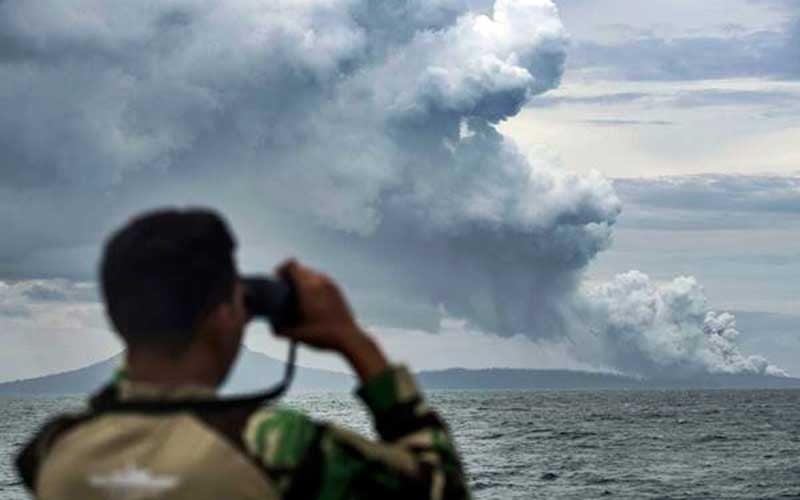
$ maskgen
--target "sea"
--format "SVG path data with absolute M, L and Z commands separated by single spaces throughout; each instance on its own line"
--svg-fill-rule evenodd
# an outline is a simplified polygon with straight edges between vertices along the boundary
M 529 391 L 473 390 L 469 391 L 429 391 L 428 399 L 449 424 L 463 458 L 474 499 L 800 499 L 800 390 Z M 82 397 L 0 398 L 0 500 L 19 500 L 28 498 L 10 463 L 16 449 L 48 415 L 82 407 Z M 311 415 L 371 434 L 369 418 L 358 401 L 346 392 L 308 393 L 293 394 L 282 403 L 305 410 Z

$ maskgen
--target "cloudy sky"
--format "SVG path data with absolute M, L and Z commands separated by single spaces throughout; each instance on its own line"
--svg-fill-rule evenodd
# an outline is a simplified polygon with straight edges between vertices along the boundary
M 140 210 L 166 205 L 209 205 L 225 213 L 238 235 L 242 270 L 261 271 L 294 254 L 338 277 L 365 323 L 384 341 L 390 354 L 419 368 L 458 366 L 570 367 L 652 375 L 706 372 L 800 373 L 800 263 L 800 5 L 790 0 L 635 1 L 631 0 L 411 0 L 390 4 L 353 0 L 266 2 L 255 0 L 141 3 L 89 0 L 75 2 L 0 0 L 0 222 L 5 232 L 0 244 L 0 381 L 80 366 L 117 352 L 120 347 L 108 331 L 94 285 L 97 256 L 106 233 Z M 247 340 L 252 347 L 280 356 L 283 346 L 255 327 Z M 304 352 L 303 364 L 342 368 L 333 358 Z

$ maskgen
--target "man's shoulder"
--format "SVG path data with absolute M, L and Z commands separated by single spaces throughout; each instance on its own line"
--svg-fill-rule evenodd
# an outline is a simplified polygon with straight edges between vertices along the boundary
M 78 417 L 64 416 L 45 426 L 21 456 L 20 471 L 29 489 L 45 496 L 62 498 L 65 491 L 86 493 L 69 496 L 77 498 L 95 498 L 109 488 L 137 489 L 142 481 L 159 481 L 175 478 L 175 490 L 203 492 L 191 498 L 207 498 L 209 493 L 224 491 L 223 498 L 252 498 L 247 492 L 256 492 L 263 498 L 277 498 L 271 478 L 257 460 L 247 459 L 243 436 L 248 411 L 225 411 L 183 411 L 154 413 L 126 411 L 101 412 Z
M 320 431 L 320 425 L 303 412 L 280 406 L 262 408 L 252 413 L 247 420 L 243 435 L 246 448 L 250 454 L 257 457 L 266 468 L 278 470 L 291 469 L 298 466 L 305 454 L 319 437 Z
M 176 417 L 189 418 L 201 425 L 195 430 L 204 429 L 227 442 L 242 453 L 252 455 L 251 448 L 246 439 L 246 431 L 253 423 L 258 424 L 270 420 L 269 415 L 275 415 L 283 422 L 290 418 L 298 418 L 301 414 L 283 409 L 255 407 L 251 405 L 240 405 L 230 406 L 223 409 L 211 407 L 197 411 L 187 407 L 186 411 L 158 411 L 157 405 L 150 409 L 133 408 L 128 411 L 96 411 L 90 404 L 87 409 L 81 412 L 60 414 L 51 418 L 37 429 L 33 435 L 20 449 L 16 458 L 16 467 L 24 483 L 28 488 L 33 489 L 40 469 L 53 450 L 72 435 L 80 434 L 83 442 L 88 435 L 91 441 L 100 441 L 108 433 L 103 430 L 113 429 L 117 432 L 128 432 L 136 435 L 146 436 L 147 432 L 141 432 L 141 426 L 159 426 L 158 421 L 175 420 Z M 139 421 L 150 422 L 145 425 Z
M 23 446 L 16 459 L 16 465 L 22 479 L 26 486 L 32 489 L 39 467 L 56 440 L 71 430 L 91 419 L 93 415 L 87 412 L 69 413 L 58 415 L 42 425 L 35 435 Z

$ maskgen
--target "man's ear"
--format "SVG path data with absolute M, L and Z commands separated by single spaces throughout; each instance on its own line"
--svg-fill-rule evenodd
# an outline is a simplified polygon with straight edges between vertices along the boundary
M 217 350 L 227 328 L 226 327 L 229 320 L 230 312 L 224 309 L 225 304 L 218 304 L 208 311 L 200 321 L 196 330 L 197 334 L 195 338 L 195 343 L 205 344 L 216 350 Z
M 219 373 L 220 381 L 224 380 L 231 365 L 232 360 L 236 357 L 241 339 L 237 334 L 241 329 L 234 305 L 230 303 L 222 303 L 217 305 L 207 314 L 198 340 L 204 344 L 207 351 L 211 353 L 215 360 Z
M 212 335 L 223 337 L 233 329 L 238 327 L 236 311 L 232 303 L 224 302 L 215 306 L 209 313 L 205 319 L 205 330 L 209 330 Z

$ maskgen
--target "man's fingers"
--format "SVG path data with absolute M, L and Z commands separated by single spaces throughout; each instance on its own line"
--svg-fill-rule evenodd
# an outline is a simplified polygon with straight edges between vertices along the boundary
M 280 270 L 291 278 L 299 289 L 306 292 L 311 292 L 325 288 L 331 279 L 324 274 L 314 270 L 301 264 L 296 261 L 289 261 Z
M 297 268 L 299 264 L 295 258 L 291 258 L 278 265 L 275 270 L 276 274 L 282 277 L 291 276 L 294 271 L 293 270 Z
M 311 271 L 300 264 L 295 259 L 290 259 L 278 267 L 278 275 L 285 279 L 289 278 L 301 294 L 307 290 L 309 286 L 309 282 L 313 279 L 311 276 Z

